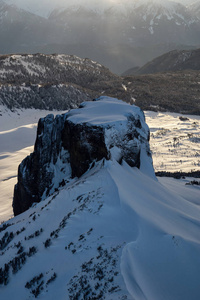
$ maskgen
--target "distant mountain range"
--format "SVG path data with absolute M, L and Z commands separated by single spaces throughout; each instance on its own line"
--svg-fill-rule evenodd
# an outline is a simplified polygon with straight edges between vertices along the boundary
M 63 7 L 57 6 L 47 6 L 45 17 L 40 16 L 32 13 L 33 9 L 28 9 L 31 3 L 30 1 L 24 6 L 27 10 L 20 8 L 12 3 L 12 1 L 0 1 L 0 53 L 33 53 L 37 52 L 50 53 L 61 53 L 74 54 L 83 58 L 88 57 L 97 61 L 107 66 L 115 73 L 121 73 L 132 66 L 141 66 L 156 57 L 168 51 L 176 49 L 196 49 L 200 44 L 200 15 L 199 11 L 200 2 L 198 1 L 187 7 L 179 3 L 167 1 L 161 2 L 157 0 L 131 0 L 120 3 L 114 5 L 111 1 L 99 3 L 94 1 L 92 6 L 90 2 L 84 1 Z
M 48 17 L 54 9 L 58 8 L 62 10 L 72 6 L 72 2 L 69 0 L 58 0 L 54 2 L 50 0 L 44 0 L 42 1 L 38 0 L 32 1 L 34 0 L 3 0 L 8 4 L 13 4 L 21 8 L 30 12 L 46 18 L 48 18 Z M 103 11 L 111 7 L 112 6 L 119 6 L 117 7 L 124 6 L 132 6 L 139 3 L 140 5 L 148 1 L 146 0 L 117 0 L 119 1 L 111 0 L 104 0 L 100 1 L 96 0 L 74 0 L 73 2 L 73 6 L 81 6 L 81 5 L 89 9 L 95 10 L 98 11 Z M 170 2 L 174 2 L 184 4 L 182 5 L 189 6 L 199 1 L 183 0 L 169 0 Z M 161 1 L 156 2 L 164 4 L 169 1 L 167 0 L 159 0 Z

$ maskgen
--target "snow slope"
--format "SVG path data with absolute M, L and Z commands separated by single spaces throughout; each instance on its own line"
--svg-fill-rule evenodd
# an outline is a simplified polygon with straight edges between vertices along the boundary
M 69 180 L 52 195 L 48 198 L 33 206 L 26 212 L 0 225 L 0 287 L 1 299 L 12 300 L 32 299 L 37 298 L 47 300 L 60 299 L 81 299 L 160 300 L 197 300 L 200 293 L 199 277 L 200 263 L 200 216 L 199 187 L 185 186 L 187 179 L 175 182 L 172 178 L 158 180 L 150 174 L 148 165 L 142 152 L 140 169 L 132 168 L 124 162 L 120 166 L 113 155 L 109 162 L 103 159 L 95 164 L 93 168 L 80 177 Z M 72 120 L 76 116 L 76 122 L 90 117 L 90 122 L 109 122 L 106 118 L 99 105 L 98 120 L 92 120 L 90 115 L 71 115 Z M 4 134 L 11 134 L 12 121 L 19 128 L 20 119 L 16 118 L 17 114 L 10 114 L 10 123 L 7 129 L 4 123 Z M 24 134 L 32 126 L 22 126 Z M 167 114 L 163 114 L 159 121 L 167 119 Z M 151 113 L 147 112 L 148 118 L 156 116 Z M 29 121 L 34 121 L 33 110 Z M 29 112 L 20 112 L 25 115 Z
M 1 286 L 1 297 L 8 300 L 12 299 L 15 292 L 15 300 L 28 299 L 34 299 L 37 290 L 39 294 L 38 299 L 102 299 L 132 299 L 139 300 L 144 299 L 153 300 L 157 299 L 196 300 L 200 292 L 199 279 L 200 255 L 199 205 L 190 202 L 179 196 L 173 194 L 156 180 L 138 169 L 130 167 L 126 164 L 120 165 L 115 160 L 106 162 L 100 161 L 95 167 L 80 178 L 69 183 L 51 197 L 34 206 L 26 212 L 5 223 L 11 225 L 0 233 L 1 238 L 7 233 L 13 232 L 14 237 L 2 251 L 2 265 L 11 260 L 8 286 Z M 19 261 L 20 249 L 26 258 L 24 263 L 18 262 L 15 270 L 15 261 Z

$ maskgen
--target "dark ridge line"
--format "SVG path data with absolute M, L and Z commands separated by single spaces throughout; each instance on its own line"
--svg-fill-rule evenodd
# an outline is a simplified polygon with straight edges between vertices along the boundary
M 7 178 L 2 180 L 4 182 L 10 180 L 10 179 L 15 178 L 18 176 L 16 175 L 12 176 L 11 176 Z
M 162 171 L 155 172 L 156 176 L 159 177 L 172 177 L 176 179 L 181 179 L 183 177 L 189 177 L 200 178 L 200 171 L 183 172 L 169 172 L 163 171 Z

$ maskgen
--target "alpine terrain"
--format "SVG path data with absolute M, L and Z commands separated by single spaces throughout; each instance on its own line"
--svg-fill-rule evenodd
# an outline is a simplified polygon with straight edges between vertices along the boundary
M 15 217 L 2 224 L 0 228 L 0 280 L 1 298 L 9 300 L 14 298 L 18 300 L 27 299 L 120 299 L 153 300 L 157 299 L 196 300 L 200 292 L 199 280 L 200 256 L 200 232 L 199 205 L 190 199 L 189 194 L 185 193 L 181 196 L 171 192 L 155 178 L 149 146 L 149 129 L 145 122 L 144 114 L 139 108 L 116 99 L 104 96 L 92 101 L 82 103 L 80 108 L 71 110 L 67 113 L 56 117 L 50 115 L 39 120 L 34 152 L 19 164 L 18 182 L 15 188 L 14 207 Z

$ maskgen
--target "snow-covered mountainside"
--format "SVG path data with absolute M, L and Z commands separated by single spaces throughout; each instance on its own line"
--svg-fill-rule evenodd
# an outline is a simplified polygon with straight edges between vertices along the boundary
M 12 23 L 17 24 L 17 22 L 23 23 L 24 22 L 34 22 L 34 18 L 38 19 L 36 20 L 39 21 L 43 19 L 32 14 L 22 9 L 21 9 L 15 5 L 14 6 L 14 2 L 12 5 L 6 4 L 6 2 L 2 1 L 0 1 L 0 21 L 1 25 L 5 23 L 4 22 L 8 25 L 12 22 Z
M 196 1 L 189 5 L 188 8 L 191 12 L 193 14 L 199 18 L 200 18 L 200 1 L 198 1 L 200 0 Z
M 76 107 L 82 102 L 93 98 L 96 94 L 98 89 L 96 86 L 103 86 L 110 81 L 119 79 L 118 77 L 112 73 L 105 67 L 89 59 L 82 59 L 76 56 L 70 55 L 52 55 L 36 54 L 32 55 L 25 54 L 21 55 L 4 55 L 0 56 L 0 104 L 5 105 L 11 109 L 18 108 L 32 108 L 53 110 L 51 109 L 63 110 Z
M 200 292 L 198 276 L 200 266 L 199 227 L 199 203 L 192 203 L 185 193 L 182 197 L 171 192 L 157 181 L 152 171 L 151 158 L 142 151 L 140 156 L 141 162 L 140 169 L 131 166 L 124 161 L 117 163 L 119 151 L 112 151 L 112 156 L 108 160 L 103 159 L 97 162 L 85 173 L 79 177 L 68 181 L 57 189 L 54 194 L 39 203 L 34 205 L 27 211 L 1 225 L 0 230 L 0 270 L 1 298 L 9 300 L 14 298 L 18 300 L 39 298 L 48 300 L 59 299 L 134 299 L 139 300 L 144 299 L 153 300 L 157 299 L 196 300 Z M 116 131 L 110 133 L 107 137 L 110 142 L 113 133 L 124 134 L 124 123 L 127 116 L 124 112 L 140 112 L 137 108 L 113 99 L 104 98 L 86 106 L 80 115 L 75 111 L 70 117 L 74 123 L 85 122 L 99 126 L 111 123 L 115 126 Z M 97 104 L 95 119 L 91 119 L 90 110 Z M 106 101 L 111 106 L 105 115 L 102 109 Z
M 99 35 L 103 35 L 104 41 L 109 41 L 109 38 L 117 43 L 121 41 L 131 44 L 141 45 L 143 43 L 148 44 L 154 42 L 159 43 L 166 42 L 166 37 L 169 43 L 184 43 L 194 44 L 197 37 L 198 28 L 200 20 L 188 9 L 183 5 L 179 3 L 168 1 L 167 0 L 163 2 L 155 0 L 140 0 L 138 1 L 131 1 L 118 3 L 102 10 L 90 8 L 81 3 L 80 5 L 73 5 L 64 10 L 57 9 L 50 14 L 49 19 L 59 23 L 66 27 L 69 30 L 73 32 L 74 23 L 82 23 L 83 28 L 87 29 L 91 36 L 95 34 Z M 110 31 L 102 30 L 98 25 L 102 23 L 103 20 L 106 24 L 103 28 L 104 30 L 107 26 Z M 76 32 L 76 37 L 70 36 L 73 40 L 81 38 L 80 33 Z M 84 24 L 83 20 L 87 20 Z M 88 28 L 92 25 L 92 29 Z M 119 30 L 116 32 L 116 28 Z
M 83 86 L 88 86 L 87 83 L 98 79 L 100 81 L 106 80 L 105 81 L 118 77 L 113 74 L 105 67 L 87 58 L 83 59 L 73 55 L 60 55 L 58 54 L 48 55 L 37 53 L 39 54 L 27 55 L 29 54 L 17 55 L 4 55 L 0 56 L 0 83 L 11 83 L 15 82 L 20 83 L 25 83 L 29 82 L 36 83 L 50 83 L 54 82 L 54 84 L 58 83 L 62 83 L 71 82 L 77 84 L 81 82 Z
M 33 1 L 31 0 L 5 0 L 6 3 L 10 4 L 14 4 L 21 8 L 30 12 L 44 17 L 48 17 L 51 12 L 55 9 L 58 8 L 61 10 L 65 9 L 71 6 L 71 1 L 67 0 L 59 0 L 55 2 L 57 3 L 47 0 L 43 0 L 42 2 L 38 0 Z M 138 1 L 132 0 L 117 1 L 113 0 L 103 0 L 100 2 L 96 0 L 74 0 L 73 3 L 74 6 L 78 6 L 82 5 L 88 9 L 92 9 L 101 12 L 113 6 L 120 7 L 122 7 L 122 5 L 126 7 L 136 5 L 138 6 L 139 4 L 149 2 L 149 0 L 136 0 Z M 190 5 L 191 5 L 191 0 L 182 0 L 178 1 L 177 0 L 173 1 L 169 1 L 184 4 L 185 6 Z M 158 1 L 156 2 L 161 3 L 164 5 L 168 4 L 169 0 L 163 0 L 162 1 Z M 151 2 L 155 2 L 155 0 L 150 0 Z
M 56 28 L 47 20 L 41 17 L 20 8 L 15 5 L 16 3 L 10 5 L 5 3 L 4 1 L 0 1 L 0 38 L 1 42 L 0 49 L 0 53 L 15 53 L 16 51 L 20 52 L 29 51 L 35 51 L 35 46 L 43 44 L 44 40 L 45 39 L 54 43 L 55 39 L 54 38 L 59 32 L 58 28 Z

